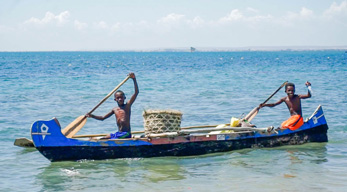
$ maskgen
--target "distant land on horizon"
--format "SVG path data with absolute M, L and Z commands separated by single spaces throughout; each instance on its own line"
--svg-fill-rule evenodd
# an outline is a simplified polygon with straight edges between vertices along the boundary
M 136 49 L 127 49 L 121 50 L 123 49 L 107 50 L 60 50 L 42 51 L 38 50 L 32 51 L 27 51 L 23 50 L 19 51 L 0 51 L 1 52 L 226 52 L 249 51 L 317 51 L 332 50 L 336 50 L 347 51 L 347 46 L 258 46 L 236 47 L 197 47 L 187 47 L 165 48 L 158 48 Z
M 246 51 L 310 51 L 331 50 L 338 50 L 347 51 L 347 46 L 249 46 L 247 47 L 192 47 L 194 50 L 193 52 L 221 52 L 225 51 L 225 52 Z M 192 51 L 190 46 L 189 48 L 163 48 L 143 50 L 142 51 L 165 52 L 188 52 Z

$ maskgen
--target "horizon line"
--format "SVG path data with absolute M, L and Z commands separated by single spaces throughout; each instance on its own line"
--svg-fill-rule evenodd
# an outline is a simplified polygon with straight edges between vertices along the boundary
M 0 52 L 226 52 L 249 51 L 312 51 L 335 50 L 343 50 L 347 51 L 347 46 L 258 46 L 236 47 L 200 47 L 193 46 L 189 47 L 185 47 L 165 48 L 155 48 L 133 49 L 108 49 L 110 50 L 103 49 L 87 50 L 89 49 L 83 50 L 11 50 L 0 50 Z M 195 51 L 190 51 L 193 47 Z

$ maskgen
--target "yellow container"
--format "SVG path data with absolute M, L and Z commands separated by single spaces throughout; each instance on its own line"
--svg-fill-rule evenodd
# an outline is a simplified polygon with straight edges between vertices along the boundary
M 240 123 L 240 119 L 238 119 L 234 117 L 232 117 L 230 123 L 230 127 L 238 127 L 239 123 Z

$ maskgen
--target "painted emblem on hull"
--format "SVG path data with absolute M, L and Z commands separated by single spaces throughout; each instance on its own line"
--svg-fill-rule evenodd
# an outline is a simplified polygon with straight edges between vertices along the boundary
M 311 119 L 313 119 L 313 123 L 316 124 L 318 123 L 318 119 L 324 116 L 324 114 L 321 115 L 317 117 L 315 116 Z
M 42 124 L 40 130 L 41 128 L 41 133 L 43 133 L 45 134 L 42 134 L 42 138 L 44 141 L 46 134 L 47 136 L 48 128 L 49 130 L 48 125 L 47 127 L 44 123 Z

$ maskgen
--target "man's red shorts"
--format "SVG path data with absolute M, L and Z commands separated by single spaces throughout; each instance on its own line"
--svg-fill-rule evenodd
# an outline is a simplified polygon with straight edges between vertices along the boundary
M 281 126 L 283 129 L 288 128 L 291 130 L 295 130 L 302 126 L 304 123 L 303 119 L 301 115 L 294 115 L 292 116 L 287 120 L 282 123 Z

